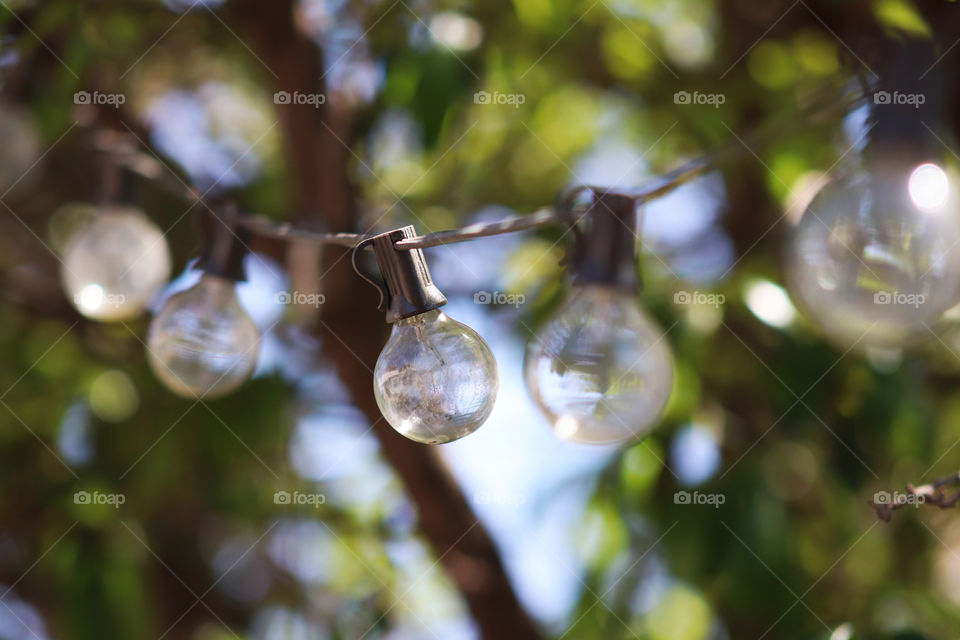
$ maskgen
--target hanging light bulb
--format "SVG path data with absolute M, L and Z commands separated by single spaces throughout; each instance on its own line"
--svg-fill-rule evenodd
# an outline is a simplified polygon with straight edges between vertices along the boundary
M 169 279 L 171 267 L 170 254 L 163 232 L 141 212 L 134 208 L 109 205 L 96 209 L 89 222 L 81 226 L 66 243 L 62 256 L 61 279 L 68 297 L 80 313 L 94 320 L 115 321 L 129 319 L 141 313 Z
M 473 432 L 483 424 L 492 410 L 498 390 L 498 376 L 496 362 L 486 342 L 471 328 L 450 318 L 438 308 L 448 301 L 431 280 L 422 250 L 399 250 L 394 245 L 397 241 L 415 236 L 414 228 L 409 226 L 365 240 L 358 245 L 353 254 L 354 267 L 360 275 L 377 287 L 381 294 L 381 309 L 385 309 L 387 321 L 393 323 L 392 332 L 377 361 L 374 372 L 374 392 L 379 408 L 390 425 L 407 438 L 426 444 L 439 444 L 456 440 Z M 383 280 L 365 274 L 358 264 L 358 256 L 367 245 L 372 245 Z
M 173 392 L 189 398 L 217 398 L 233 392 L 248 380 L 257 362 L 260 335 L 257 326 L 240 304 L 236 291 L 236 282 L 244 279 L 242 263 L 245 252 L 244 242 L 234 235 L 236 231 L 224 226 L 218 228 L 198 266 L 204 271 L 198 283 L 189 289 L 173 296 L 164 304 L 151 323 L 147 340 L 148 360 L 156 376 Z
M 801 305 L 835 343 L 845 348 L 859 343 L 865 346 L 895 346 L 920 333 L 960 298 L 960 213 L 958 198 L 960 185 L 952 168 L 928 161 L 905 168 L 887 166 L 836 178 L 815 196 L 790 238 L 788 258 L 788 285 Z
M 590 224 L 586 237 L 581 239 L 576 250 L 574 283 L 568 298 L 528 343 L 524 363 L 526 385 L 536 403 L 548 419 L 556 434 L 562 439 L 585 444 L 624 444 L 642 438 L 654 426 L 670 396 L 673 377 L 673 359 L 663 332 L 641 307 L 637 294 L 634 230 L 636 224 L 635 201 L 627 196 L 599 192 L 588 214 Z
M 873 124 L 861 160 L 838 174 L 814 197 L 788 239 L 787 264 L 788 285 L 795 298 L 829 338 L 841 348 L 898 346 L 916 335 L 925 334 L 929 325 L 960 299 L 960 184 L 956 167 L 941 145 L 949 136 L 942 130 L 935 135 L 930 127 L 937 127 L 937 114 L 919 110 L 920 94 L 893 93 L 878 97 L 870 107 Z M 937 95 L 927 92 L 923 100 L 937 110 Z M 915 77 L 915 66 L 903 69 L 906 78 Z M 916 91 L 931 89 L 925 84 Z

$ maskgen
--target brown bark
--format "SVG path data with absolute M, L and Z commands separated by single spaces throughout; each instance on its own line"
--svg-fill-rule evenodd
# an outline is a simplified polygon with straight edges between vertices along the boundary
M 327 299 L 317 326 L 327 358 L 335 364 L 357 407 L 368 417 L 381 444 L 383 455 L 400 477 L 417 511 L 420 529 L 455 585 L 459 588 L 484 638 L 539 638 L 538 631 L 516 597 L 492 539 L 472 511 L 461 491 L 432 448 L 411 442 L 395 432 L 383 419 L 373 397 L 372 370 L 382 346 L 386 328 L 382 314 L 376 310 L 375 294 L 352 271 L 349 254 L 341 249 L 331 249 L 323 256 L 321 284 Z M 358 212 L 347 172 L 353 156 L 345 145 L 351 138 L 352 113 L 329 95 L 324 109 L 287 105 L 279 109 L 287 156 L 294 179 L 292 208 L 303 219 L 311 212 L 322 215 L 321 224 L 331 231 L 355 231 Z M 323 92 L 320 50 L 297 30 L 293 20 L 294 4 L 288 0 L 268 4 L 246 0 L 233 5 L 255 52 L 277 76 L 275 90 Z

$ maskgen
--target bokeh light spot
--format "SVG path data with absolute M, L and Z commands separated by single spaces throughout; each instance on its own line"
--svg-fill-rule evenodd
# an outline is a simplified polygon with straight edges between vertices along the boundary
M 128 376 L 120 370 L 111 370 L 100 375 L 96 378 L 91 386 L 89 397 L 90 405 L 93 412 L 101 419 L 108 422 L 121 422 L 131 417 L 136 411 L 139 406 L 140 399 L 136 388 Z
M 923 210 L 934 210 L 946 203 L 949 195 L 949 181 L 945 172 L 938 165 L 931 163 L 925 163 L 914 169 L 909 178 L 908 185 L 910 197 L 916 206 Z
M 747 306 L 756 317 L 766 324 L 778 328 L 785 328 L 793 322 L 796 316 L 796 310 L 785 290 L 772 282 L 765 280 L 756 280 L 746 285 L 744 295 Z

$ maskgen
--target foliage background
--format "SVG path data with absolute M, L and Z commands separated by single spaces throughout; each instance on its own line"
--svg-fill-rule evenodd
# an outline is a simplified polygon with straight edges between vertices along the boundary
M 954 638 L 960 621 L 960 526 L 952 513 L 908 509 L 884 525 L 866 503 L 876 492 L 927 480 L 960 467 L 957 335 L 949 321 L 922 349 L 901 353 L 845 353 L 830 346 L 802 316 L 772 323 L 746 297 L 761 282 L 781 284 L 783 237 L 814 180 L 849 152 L 853 140 L 837 112 L 802 122 L 791 116 L 813 94 L 871 72 L 905 37 L 930 38 L 951 70 L 953 2 L 912 6 L 908 0 L 787 2 L 610 0 L 199 2 L 7 0 L 0 11 L 0 279 L 0 638 L 527 638 Z M 569 238 L 552 231 L 428 251 L 435 278 L 451 299 L 450 314 L 478 328 L 494 347 L 503 374 L 501 403 L 482 432 L 439 451 L 407 443 L 385 426 L 373 404 L 369 374 L 386 329 L 372 299 L 337 248 L 324 253 L 258 240 L 246 300 L 269 332 L 257 379 L 227 400 L 194 403 L 173 397 L 152 378 L 142 354 L 147 319 L 107 327 L 78 317 L 60 290 L 57 252 L 70 227 L 61 205 L 97 199 L 102 170 L 91 140 L 102 130 L 117 131 L 160 167 L 158 180 L 131 179 L 126 192 L 166 231 L 179 269 L 197 253 L 197 209 L 159 186 L 181 179 L 216 197 L 228 193 L 246 210 L 333 230 L 382 230 L 413 223 L 423 232 L 541 207 L 573 183 L 633 187 L 725 142 L 741 148 L 719 170 L 647 208 L 643 232 L 644 302 L 666 330 L 677 359 L 677 387 L 663 423 L 645 442 L 618 453 L 555 442 L 523 393 L 519 373 L 524 340 L 564 294 L 560 261 Z M 280 286 L 325 293 L 326 305 L 289 312 L 284 323 L 270 296 Z M 321 508 L 291 509 L 272 499 L 281 490 L 324 494 Z M 473 305 L 478 290 L 526 295 L 518 308 Z M 323 93 L 323 107 L 275 105 L 275 91 Z M 75 505 L 75 491 L 121 493 L 121 507 Z M 676 305 L 674 293 L 693 290 L 724 295 L 723 305 Z M 75 105 L 77 91 L 123 94 L 121 107 Z M 724 496 L 720 507 L 676 504 L 680 489 Z M 676 104 L 677 91 L 724 96 L 722 105 Z M 757 145 L 741 136 L 763 122 L 789 122 Z M 523 97 L 521 105 L 477 103 L 476 91 Z

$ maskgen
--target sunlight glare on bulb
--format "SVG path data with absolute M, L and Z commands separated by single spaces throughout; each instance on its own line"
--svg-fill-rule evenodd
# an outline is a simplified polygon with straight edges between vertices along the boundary
M 573 440 L 575 437 L 579 429 L 579 422 L 576 417 L 569 415 L 562 415 L 554 423 L 554 430 L 558 437 L 564 440 Z
M 929 211 L 940 207 L 945 204 L 949 196 L 950 188 L 948 177 L 942 168 L 932 163 L 925 163 L 914 169 L 909 178 L 908 187 L 911 200 L 918 208 Z
M 88 284 L 82 288 L 77 297 L 77 303 L 80 308 L 89 312 L 96 311 L 104 301 L 105 295 L 103 288 L 97 284 Z

